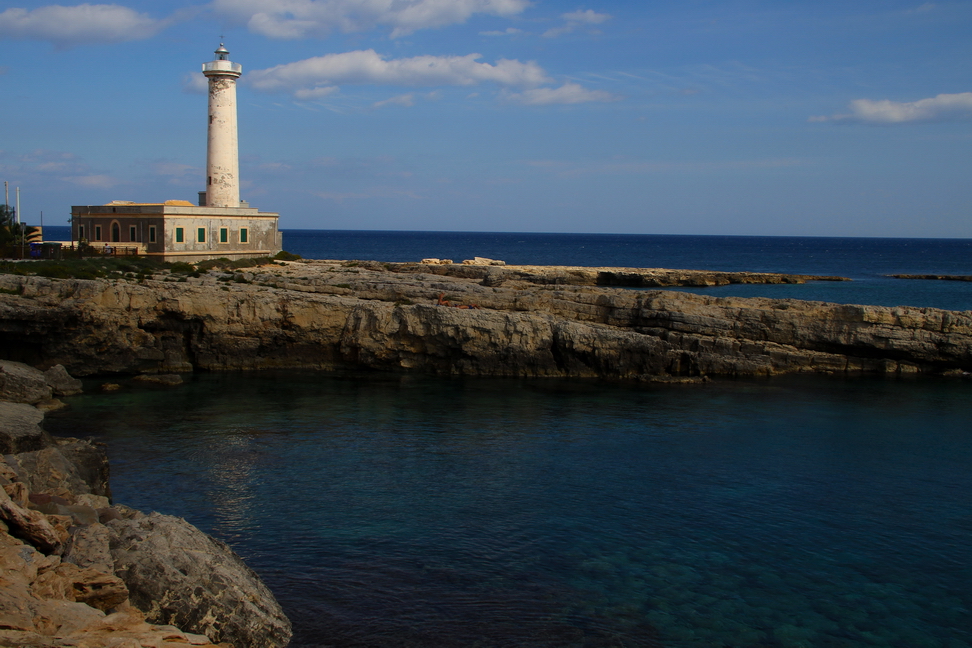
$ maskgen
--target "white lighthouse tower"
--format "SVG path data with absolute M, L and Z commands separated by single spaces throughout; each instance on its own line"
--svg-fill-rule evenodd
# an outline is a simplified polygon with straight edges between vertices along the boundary
M 240 207 L 240 197 L 236 92 L 236 80 L 241 76 L 242 66 L 229 60 L 229 52 L 222 43 L 215 52 L 216 59 L 203 64 L 202 70 L 209 82 L 207 170 L 206 207 Z
M 98 249 L 104 254 L 137 254 L 169 261 L 195 262 L 223 258 L 233 259 L 272 256 L 282 250 L 282 235 L 279 229 L 279 213 L 263 212 L 240 201 L 239 162 L 236 93 L 236 80 L 242 75 L 242 66 L 229 60 L 229 53 L 221 42 L 214 60 L 203 64 L 202 71 L 209 83 L 208 114 L 207 179 L 205 192 L 199 192 L 197 205 L 185 200 L 166 200 L 162 202 L 138 202 L 127 200 L 113 200 L 107 204 L 72 206 L 72 240 L 85 241 L 85 245 Z

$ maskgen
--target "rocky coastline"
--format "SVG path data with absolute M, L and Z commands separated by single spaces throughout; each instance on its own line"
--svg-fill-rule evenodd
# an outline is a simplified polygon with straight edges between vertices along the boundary
M 945 281 L 963 281 L 968 282 L 972 281 L 972 275 L 950 275 L 928 274 L 894 274 L 889 276 L 893 278 L 901 279 L 922 280 Z
M 112 502 L 105 448 L 89 440 L 51 437 L 42 429 L 44 410 L 59 407 L 58 397 L 79 393 L 82 385 L 58 365 L 44 372 L 20 363 L 0 360 L 0 635 L 0 646 L 48 648 L 74 646 L 88 648 L 202 646 L 280 648 L 290 643 L 291 625 L 268 589 L 230 548 L 177 517 L 146 513 Z
M 865 306 L 757 298 L 722 298 L 671 291 L 617 288 L 617 282 L 667 281 L 679 285 L 712 285 L 727 278 L 717 273 L 655 270 L 546 268 L 440 263 L 402 264 L 350 261 L 313 261 L 276 264 L 245 271 L 210 270 L 193 275 L 162 273 L 143 279 L 82 280 L 0 275 L 0 356 L 42 367 L 62 364 L 74 375 L 163 374 L 210 370 L 313 369 L 366 369 L 460 375 L 599 378 L 656 381 L 694 381 L 717 377 L 762 376 L 799 372 L 963 375 L 972 368 L 972 313 L 925 308 Z M 809 277 L 737 273 L 736 281 L 806 281 Z
M 599 378 L 667 382 L 698 382 L 717 377 L 766 376 L 796 372 L 967 375 L 972 367 L 972 312 L 846 305 L 790 300 L 722 298 L 643 288 L 662 286 L 706 286 L 733 283 L 795 283 L 843 278 L 649 269 L 512 266 L 484 259 L 462 265 L 435 259 L 419 264 L 338 261 L 286 262 L 244 271 L 214 270 L 184 274 L 162 271 L 152 276 L 89 280 L 0 275 L 0 560 L 0 646 L 232 645 L 274 648 L 288 644 L 291 626 L 269 591 L 230 549 L 179 518 L 137 511 L 112 502 L 105 449 L 88 440 L 50 437 L 42 428 L 44 412 L 63 406 L 58 399 L 81 388 L 74 376 L 130 375 L 170 386 L 181 382 L 175 374 L 197 371 L 284 369 L 366 369 L 460 375 Z

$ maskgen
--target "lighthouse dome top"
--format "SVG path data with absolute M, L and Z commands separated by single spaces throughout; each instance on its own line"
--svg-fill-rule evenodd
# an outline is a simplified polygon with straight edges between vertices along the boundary
M 229 52 L 222 42 L 214 52 L 216 59 L 203 64 L 202 69 L 204 74 L 208 77 L 229 77 L 238 78 L 242 72 L 242 66 L 229 60 Z

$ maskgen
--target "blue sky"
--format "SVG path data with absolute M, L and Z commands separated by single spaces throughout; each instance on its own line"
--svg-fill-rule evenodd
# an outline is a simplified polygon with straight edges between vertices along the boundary
M 22 213 L 30 223 L 66 224 L 71 205 L 194 198 L 204 184 L 207 105 L 201 68 L 222 39 L 244 71 L 239 86 L 242 197 L 261 210 L 281 212 L 281 228 L 851 236 L 972 237 L 972 2 L 804 1 L 563 2 L 516 0 L 218 0 L 202 4 L 178 0 L 69 5 L 15 1 L 0 13 L 0 178 L 21 189 Z

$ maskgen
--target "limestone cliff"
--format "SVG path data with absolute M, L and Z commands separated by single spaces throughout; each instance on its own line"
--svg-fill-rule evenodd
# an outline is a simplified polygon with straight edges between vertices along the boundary
M 923 308 L 859 306 L 788 300 L 721 298 L 679 293 L 538 282 L 517 275 L 492 276 L 497 268 L 480 268 L 471 276 L 432 274 L 433 267 L 330 262 L 311 262 L 272 266 L 259 273 L 209 273 L 186 279 L 159 275 L 146 281 L 54 280 L 36 277 L 0 276 L 0 356 L 42 365 L 63 364 L 73 374 L 178 372 L 196 370 L 291 368 L 331 369 L 349 367 L 423 371 L 440 374 L 601 377 L 635 379 L 763 375 L 792 372 L 958 372 L 972 370 L 972 313 Z M 459 308 L 437 305 L 440 301 L 479 308 Z

